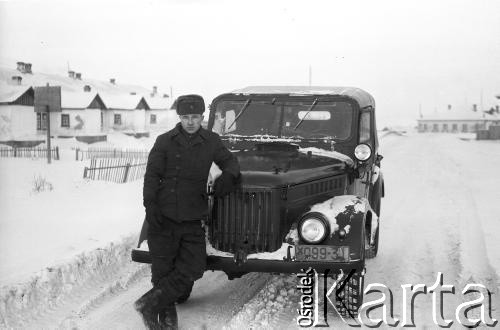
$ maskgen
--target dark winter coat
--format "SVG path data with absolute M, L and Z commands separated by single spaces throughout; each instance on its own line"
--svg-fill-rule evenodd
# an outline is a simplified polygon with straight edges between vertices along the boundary
M 213 161 L 216 163 L 222 171 L 227 171 L 237 178 L 240 170 L 237 158 L 223 145 L 219 135 L 201 128 L 190 140 L 185 132 L 181 132 L 182 128 L 179 122 L 175 128 L 159 136 L 150 152 L 144 179 L 143 195 L 145 207 L 151 203 L 157 203 L 163 216 L 178 221 L 201 220 L 208 214 L 207 192 L 206 194 L 208 174 Z

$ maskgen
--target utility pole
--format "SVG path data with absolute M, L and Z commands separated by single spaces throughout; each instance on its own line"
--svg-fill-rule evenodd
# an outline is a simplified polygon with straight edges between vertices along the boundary
M 51 164 L 51 133 L 50 116 L 51 112 L 61 112 L 61 86 L 49 86 L 48 82 L 46 86 L 40 87 L 35 87 L 34 100 L 34 107 L 35 112 L 40 114 L 42 125 L 43 128 L 43 120 L 45 114 L 45 122 L 47 133 L 47 140 L 46 144 L 47 148 L 47 160 L 48 164 Z
M 312 83 L 312 69 L 310 64 L 309 66 L 309 87 L 311 87 Z
M 46 105 L 46 109 L 47 125 L 47 158 L 48 164 L 51 164 L 51 143 L 50 124 L 50 106 L 48 105 Z M 46 87 L 49 87 L 49 83 L 48 84 L 47 82 Z
M 173 99 L 173 90 L 171 85 L 170 87 L 170 97 L 172 101 Z
M 47 160 L 48 164 L 51 164 L 51 143 L 50 124 L 50 109 L 49 105 L 46 105 L 46 109 L 47 125 Z
M 483 111 L 484 107 L 483 106 L 483 90 L 481 87 L 480 94 L 480 111 Z

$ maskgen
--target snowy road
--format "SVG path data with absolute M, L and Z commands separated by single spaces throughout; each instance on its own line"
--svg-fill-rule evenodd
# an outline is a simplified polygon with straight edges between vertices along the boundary
M 379 255 L 374 259 L 368 261 L 365 285 L 372 283 L 382 283 L 392 290 L 394 297 L 394 316 L 400 318 L 402 314 L 402 284 L 426 284 L 429 288 L 435 283 L 438 271 L 444 273 L 444 283 L 455 285 L 456 293 L 444 295 L 444 318 L 455 320 L 454 327 L 458 326 L 454 316 L 456 307 L 466 299 L 461 293 L 465 283 L 481 283 L 494 293 L 492 300 L 493 317 L 500 319 L 498 291 L 500 268 L 500 244 L 495 234 L 500 230 L 499 206 L 500 196 L 500 176 L 497 171 L 500 160 L 500 143 L 489 141 L 462 140 L 455 135 L 444 136 L 411 134 L 407 136 L 388 136 L 382 139 L 381 152 L 384 156 L 382 167 L 386 184 L 386 196 L 382 203 L 381 229 Z M 298 298 L 294 287 L 297 283 L 295 276 L 275 276 L 259 274 L 250 274 L 238 280 L 228 281 L 224 274 L 217 272 L 208 272 L 195 285 L 193 296 L 187 303 L 178 307 L 181 329 L 254 328 L 294 328 Z M 72 317 L 71 326 L 86 329 L 109 328 L 132 329 L 142 328 L 141 321 L 132 308 L 132 302 L 150 287 L 146 271 L 139 280 L 127 290 L 110 296 L 77 318 Z M 417 295 L 415 321 L 417 328 L 437 328 L 432 319 L 432 294 Z M 332 328 L 347 328 L 337 316 L 328 320 Z M 374 295 L 366 298 L 371 301 L 379 296 Z

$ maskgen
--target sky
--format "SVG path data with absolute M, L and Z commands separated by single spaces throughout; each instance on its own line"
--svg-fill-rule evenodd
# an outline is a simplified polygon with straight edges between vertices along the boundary
M 355 86 L 370 92 L 376 99 L 379 123 L 414 123 L 421 109 L 423 114 L 445 111 L 449 103 L 454 111 L 469 111 L 474 103 L 486 110 L 500 102 L 495 96 L 500 94 L 500 0 L 443 0 L 315 1 L 174 0 L 154 1 L 0 1 L 0 59 L 14 68 L 17 61 L 32 62 L 34 71 L 65 74 L 69 67 L 84 77 L 142 85 L 146 87 L 156 85 L 161 92 L 170 93 L 171 87 L 174 96 L 186 93 L 202 94 L 208 103 L 219 94 L 250 85 L 309 85 L 310 75 L 312 86 Z

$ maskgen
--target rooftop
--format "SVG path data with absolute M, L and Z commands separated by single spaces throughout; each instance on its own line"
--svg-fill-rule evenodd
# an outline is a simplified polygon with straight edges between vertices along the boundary
M 375 108 L 375 102 L 373 97 L 367 92 L 359 88 L 353 87 L 339 87 L 317 86 L 251 86 L 232 91 L 231 94 L 243 94 L 247 95 L 252 94 L 283 94 L 292 96 L 307 95 L 320 95 L 343 96 L 349 97 L 357 101 L 361 108 L 367 107 L 371 107 Z

